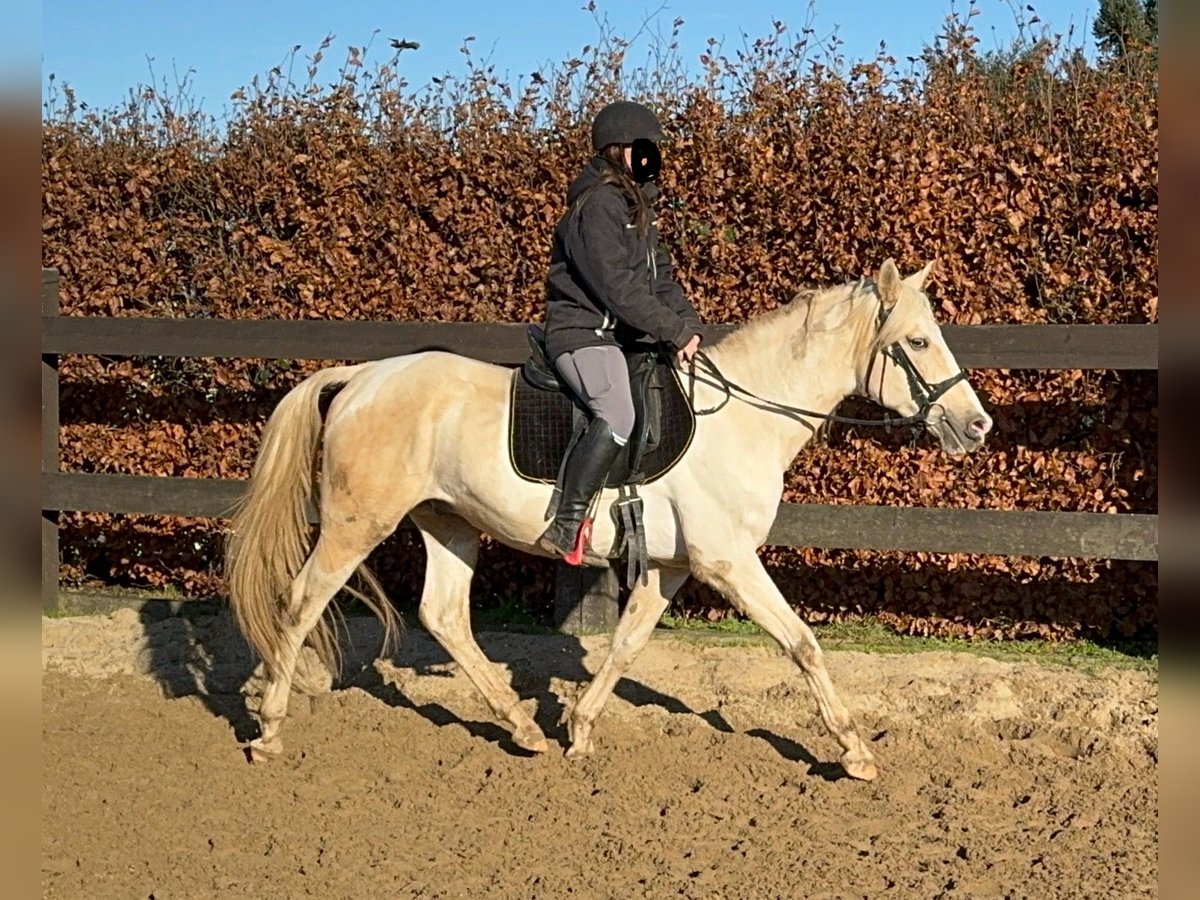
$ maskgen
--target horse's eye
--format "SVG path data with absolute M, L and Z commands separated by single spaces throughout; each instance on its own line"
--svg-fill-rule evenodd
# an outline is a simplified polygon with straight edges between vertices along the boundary
M 927 340 L 925 338 L 916 337 L 907 339 L 909 346 L 915 350 L 921 350 L 926 348 L 928 344 Z

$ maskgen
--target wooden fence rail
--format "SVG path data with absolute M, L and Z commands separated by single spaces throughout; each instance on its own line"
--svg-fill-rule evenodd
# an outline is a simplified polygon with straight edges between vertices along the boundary
M 223 518 L 245 487 L 243 481 L 60 472 L 57 357 L 68 354 L 139 356 L 369 360 L 429 349 L 444 349 L 485 361 L 515 366 L 527 356 L 523 324 L 463 323 L 61 317 L 58 313 L 58 274 L 43 269 L 42 380 L 42 596 L 46 609 L 59 607 L 57 513 L 66 510 Z M 1157 515 L 918 508 L 783 503 L 767 542 L 784 546 L 1147 560 L 1158 559 Z M 1039 369 L 1158 369 L 1157 325 L 993 325 L 944 327 L 947 342 L 964 368 Z M 556 616 L 563 629 L 576 632 L 611 629 L 618 611 L 613 570 L 576 570 L 561 566 L 556 591 Z
M 80 354 L 138 356 L 336 360 L 372 360 L 425 350 L 445 350 L 488 362 L 517 366 L 529 353 L 524 324 L 292 320 L 226 320 L 195 318 L 67 317 L 45 315 L 42 324 L 42 353 L 55 355 Z M 1157 325 L 947 325 L 941 329 L 958 362 L 966 369 L 1158 369 Z M 714 337 L 733 329 L 731 325 L 710 327 Z

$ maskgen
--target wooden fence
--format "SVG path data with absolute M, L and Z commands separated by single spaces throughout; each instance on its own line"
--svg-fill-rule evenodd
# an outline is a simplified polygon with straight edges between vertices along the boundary
M 58 316 L 58 272 L 42 270 L 42 596 L 45 609 L 59 608 L 58 513 L 66 510 L 223 518 L 245 486 L 242 481 L 60 472 L 58 356 L 71 355 L 367 360 L 438 348 L 489 362 L 516 366 L 527 357 L 527 345 L 522 324 L 280 320 L 236 320 Z M 981 510 L 783 503 L 768 539 L 768 544 L 806 547 L 1147 560 L 1158 559 L 1157 515 L 1072 512 Z M 943 327 L 946 340 L 964 369 L 1158 369 L 1157 325 L 984 325 Z M 610 629 L 618 614 L 614 571 L 561 567 L 559 572 L 555 605 L 558 626 L 573 632 Z

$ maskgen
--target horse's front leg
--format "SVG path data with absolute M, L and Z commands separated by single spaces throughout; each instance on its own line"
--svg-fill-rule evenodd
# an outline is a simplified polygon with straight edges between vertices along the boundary
M 637 584 L 632 591 L 614 633 L 609 655 L 571 711 L 568 720 L 570 743 L 566 755 L 573 756 L 593 752 L 591 733 L 596 720 L 620 679 L 649 640 L 654 628 L 675 592 L 681 587 L 688 575 L 687 570 L 653 568 L 648 573 L 647 585 Z
M 874 758 L 858 734 L 849 713 L 838 697 L 824 664 L 822 652 L 813 633 L 788 604 L 762 565 L 756 553 L 748 551 L 727 559 L 722 554 L 692 552 L 692 574 L 725 595 L 736 608 L 769 633 L 800 667 L 815 697 L 822 720 L 845 751 L 839 760 L 848 775 L 863 780 L 873 780 L 877 774 Z

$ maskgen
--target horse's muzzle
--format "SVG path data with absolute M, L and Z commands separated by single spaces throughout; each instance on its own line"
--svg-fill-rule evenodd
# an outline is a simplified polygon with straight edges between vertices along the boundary
M 927 427 L 937 438 L 943 450 L 953 456 L 960 456 L 981 449 L 994 422 L 987 413 L 980 411 L 961 424 L 943 410 L 933 412 L 927 421 Z

